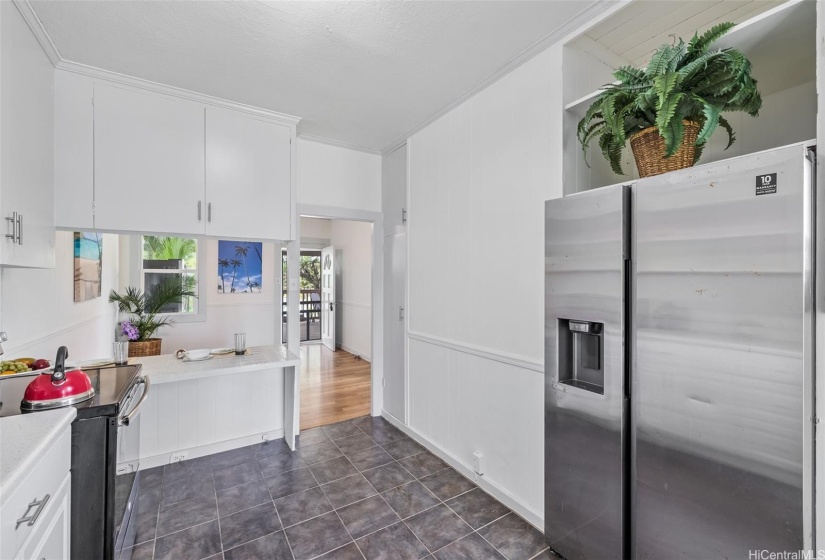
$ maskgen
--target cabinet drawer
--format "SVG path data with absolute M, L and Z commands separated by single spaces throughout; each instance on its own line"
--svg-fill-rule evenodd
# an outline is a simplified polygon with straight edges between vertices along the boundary
M 13 558 L 32 533 L 40 527 L 52 502 L 56 498 L 62 483 L 70 471 L 71 451 L 71 431 L 68 427 L 64 432 L 33 468 L 30 472 L 3 502 L 0 508 L 0 558 Z M 29 507 L 29 504 L 43 500 L 47 494 L 49 498 L 32 526 L 27 522 L 17 524 L 17 521 L 25 516 L 34 516 L 39 507 Z
M 70 552 L 70 485 L 71 475 L 67 474 L 56 494 L 52 496 L 33 529 L 27 541 L 20 550 L 16 560 L 68 560 Z

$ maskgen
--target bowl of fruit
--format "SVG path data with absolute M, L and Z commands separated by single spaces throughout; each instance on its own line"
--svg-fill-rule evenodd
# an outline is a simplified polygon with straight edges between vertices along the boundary
M 19 358 L 12 360 L 6 360 L 0 361 L 0 375 L 5 377 L 18 375 L 42 373 L 50 370 L 51 366 L 50 362 L 45 359 L 23 358 Z

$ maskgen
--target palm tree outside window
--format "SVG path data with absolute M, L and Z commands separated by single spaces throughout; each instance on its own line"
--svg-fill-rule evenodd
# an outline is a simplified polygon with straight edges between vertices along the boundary
M 170 279 L 180 282 L 185 289 L 198 294 L 198 240 L 189 238 L 152 236 L 142 236 L 142 258 L 141 279 L 143 291 L 149 290 L 154 286 Z M 162 309 L 162 313 L 169 314 L 191 315 L 198 314 L 198 297 L 187 297 L 180 303 L 173 303 L 166 306 Z

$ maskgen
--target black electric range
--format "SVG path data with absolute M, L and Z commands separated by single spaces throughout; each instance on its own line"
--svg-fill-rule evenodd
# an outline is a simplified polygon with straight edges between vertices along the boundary
M 139 441 L 139 422 L 135 421 L 135 414 L 148 391 L 146 380 L 140 376 L 141 365 L 128 365 L 85 370 L 96 393 L 92 399 L 73 405 L 78 414 L 72 424 L 71 489 L 71 559 L 113 559 L 121 557 L 121 551 L 130 547 L 134 543 L 139 489 L 139 477 L 137 464 L 128 472 L 117 476 L 118 436 L 125 437 L 125 432 L 130 431 L 129 439 Z M 0 378 L 0 417 L 39 413 L 21 411 L 20 404 L 26 388 L 36 374 Z

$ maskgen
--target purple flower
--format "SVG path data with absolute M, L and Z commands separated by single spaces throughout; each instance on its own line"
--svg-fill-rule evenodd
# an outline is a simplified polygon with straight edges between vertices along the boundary
M 127 337 L 131 341 L 136 341 L 139 337 L 139 331 L 130 321 L 126 320 L 121 323 L 121 333 Z

